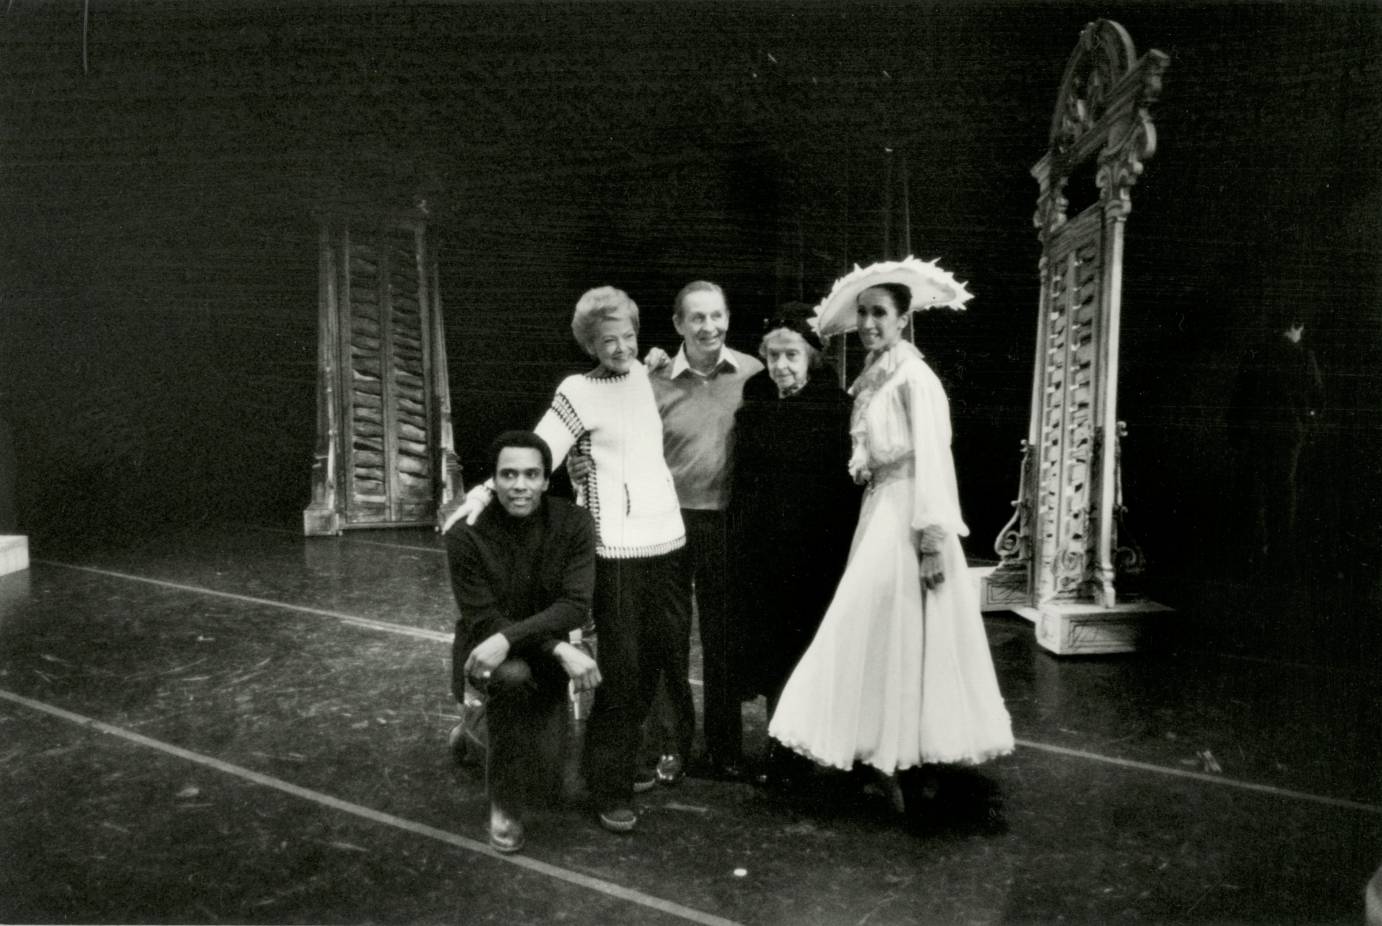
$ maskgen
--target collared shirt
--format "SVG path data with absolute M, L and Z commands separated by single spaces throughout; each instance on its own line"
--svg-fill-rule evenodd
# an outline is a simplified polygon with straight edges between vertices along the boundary
M 726 346 L 722 346 L 719 358 L 710 373 L 702 374 L 691 368 L 683 345 L 671 363 L 657 372 L 652 379 L 658 410 L 662 419 L 664 456 L 673 478 L 680 506 L 687 509 L 723 510 L 727 507 L 730 491 L 730 462 L 732 458 L 732 431 L 735 414 L 740 406 L 745 381 L 765 367 L 757 359 Z

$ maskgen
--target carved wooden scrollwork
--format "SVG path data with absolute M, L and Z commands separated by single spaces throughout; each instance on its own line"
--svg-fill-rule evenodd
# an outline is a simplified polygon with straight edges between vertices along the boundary
M 1050 134 L 1050 147 L 1063 155 L 1073 151 L 1081 139 L 1094 131 L 1114 103 L 1113 97 L 1119 82 L 1132 70 L 1137 60 L 1131 38 L 1121 25 L 1109 20 L 1099 20 L 1086 25 L 1081 33 L 1075 50 L 1068 62 L 1059 92 Z
M 1064 223 L 1068 206 L 1063 191 L 1070 174 L 1077 165 L 1097 158 L 1096 182 L 1106 209 L 1125 214 L 1131 209 L 1130 190 L 1142 174 L 1144 162 L 1156 152 L 1156 130 L 1148 108 L 1159 98 L 1169 57 L 1155 49 L 1138 59 L 1131 38 L 1119 24 L 1101 19 L 1086 26 L 1064 73 L 1051 126 L 1048 153 L 1033 171 L 1041 188 L 1034 222 L 1044 236 Z
M 1134 99 L 1125 116 L 1110 127 L 1108 138 L 1100 159 L 1100 166 L 1096 181 L 1108 201 L 1115 202 L 1124 215 L 1131 208 L 1130 191 L 1142 174 L 1145 161 L 1156 152 L 1156 130 L 1147 107 L 1160 96 L 1161 76 L 1169 60 L 1163 54 L 1153 51 L 1148 54 L 1145 64 L 1134 77 L 1128 88 Z
M 1025 438 L 1021 443 L 1021 470 L 1017 498 L 1011 502 L 1014 512 L 999 534 L 993 548 L 1003 562 L 1026 564 L 1030 559 L 1031 551 L 1030 528 L 1030 507 L 1027 489 L 1030 482 L 1030 468 L 1033 455 L 1031 444 Z
M 1056 186 L 1048 187 L 1048 180 L 1043 176 L 1038 178 L 1043 190 L 1038 199 L 1038 205 L 1033 217 L 1033 223 L 1043 238 L 1065 223 L 1067 216 L 1068 202 L 1063 192 L 1067 178 L 1062 177 Z
M 1114 564 L 1117 575 L 1121 577 L 1140 577 L 1146 570 L 1146 558 L 1140 546 L 1127 530 L 1125 524 L 1127 509 L 1123 502 L 1122 463 L 1123 448 L 1127 434 L 1126 422 L 1119 421 L 1117 430 L 1115 475 L 1116 481 L 1115 491 Z

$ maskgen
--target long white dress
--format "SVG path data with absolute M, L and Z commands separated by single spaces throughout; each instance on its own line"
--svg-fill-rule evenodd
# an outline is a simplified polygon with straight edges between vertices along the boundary
M 904 341 L 875 355 L 850 390 L 855 397 L 851 426 L 854 448 L 853 466 L 866 463 L 873 476 L 862 505 L 846 569 L 814 640 L 790 676 L 769 726 L 770 736 L 821 764 L 847 769 L 860 760 L 887 773 L 925 763 L 979 763 L 1014 750 L 1011 722 L 999 690 L 974 587 L 968 579 L 960 537 L 969 533 L 961 518 L 953 464 L 948 402 L 939 381 L 914 346 Z M 922 532 L 940 546 L 945 580 L 934 590 L 924 590 L 920 578 L 916 535 Z

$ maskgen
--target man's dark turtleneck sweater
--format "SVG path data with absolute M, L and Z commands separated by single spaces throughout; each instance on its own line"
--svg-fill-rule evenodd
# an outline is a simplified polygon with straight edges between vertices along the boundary
M 453 666 L 462 667 L 472 648 L 495 633 L 502 633 L 509 641 L 511 658 L 548 654 L 587 618 L 593 596 L 595 532 L 589 513 L 562 499 L 543 498 L 537 510 L 525 517 L 512 517 L 497 502 L 486 509 L 473 527 L 460 522 L 445 535 L 454 594 L 460 611 L 453 648 Z M 463 691 L 464 678 L 453 678 L 453 687 L 460 685 Z

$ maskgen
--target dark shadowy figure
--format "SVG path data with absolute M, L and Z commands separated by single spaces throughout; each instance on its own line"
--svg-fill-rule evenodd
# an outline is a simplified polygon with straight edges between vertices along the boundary
M 1321 374 L 1313 352 L 1303 344 L 1304 321 L 1299 315 L 1287 313 L 1268 336 L 1246 353 L 1238 372 L 1229 414 L 1229 429 L 1238 473 L 1248 500 L 1249 564 L 1264 570 L 1289 569 L 1296 562 L 1298 508 L 1301 455 L 1314 421 L 1323 409 L 1324 393 Z

